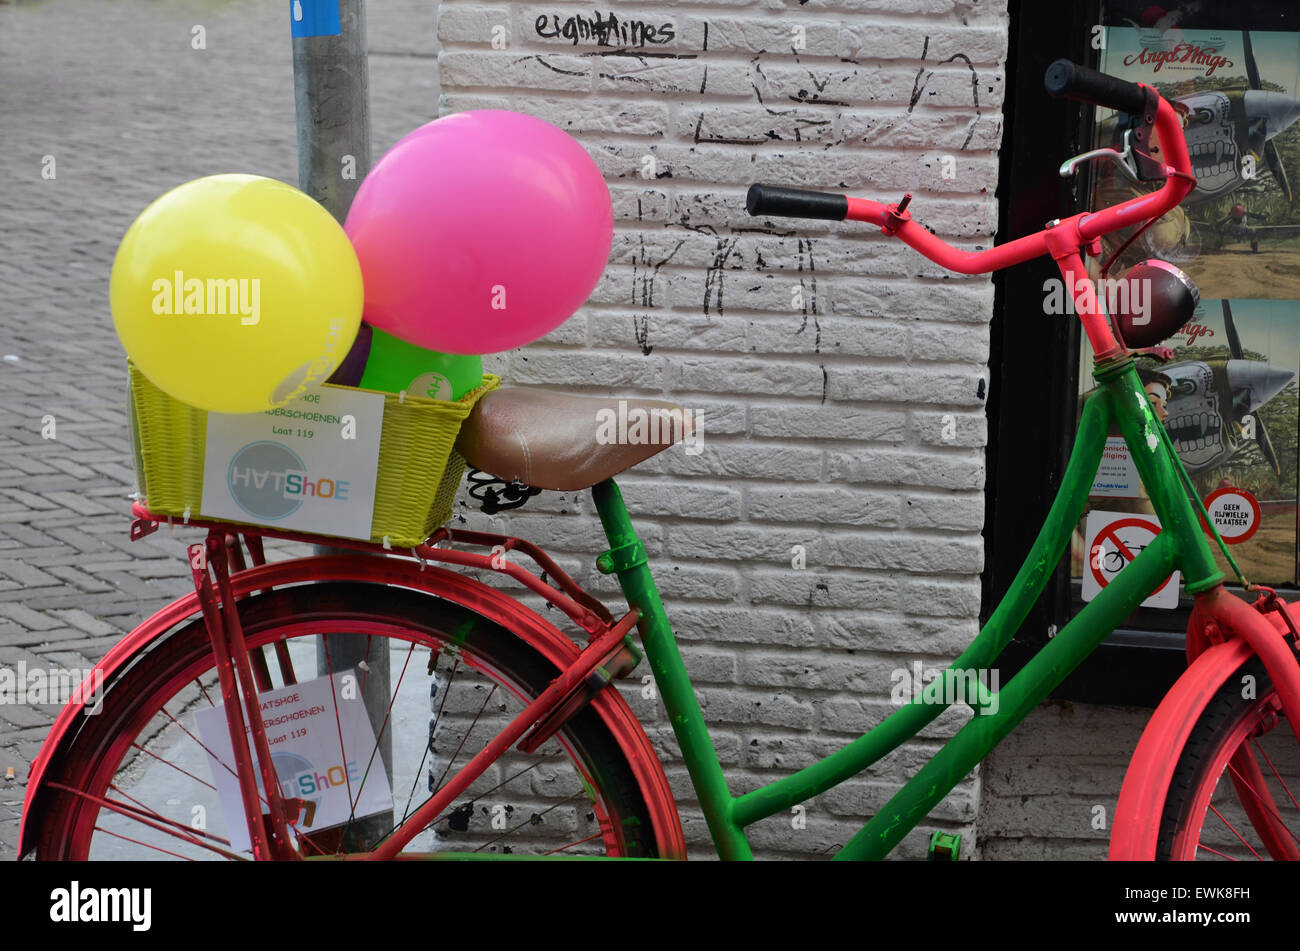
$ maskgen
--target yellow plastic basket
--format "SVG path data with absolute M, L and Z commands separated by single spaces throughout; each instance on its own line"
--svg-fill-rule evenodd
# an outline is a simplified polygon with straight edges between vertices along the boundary
M 422 543 L 451 516 L 454 498 L 464 472 L 465 460 L 453 448 L 461 425 L 481 396 L 501 385 L 498 376 L 484 373 L 482 385 L 454 402 L 384 393 L 385 400 L 370 541 L 408 548 Z M 175 400 L 153 384 L 128 359 L 130 427 L 140 493 L 152 514 L 206 519 L 201 510 L 208 412 Z

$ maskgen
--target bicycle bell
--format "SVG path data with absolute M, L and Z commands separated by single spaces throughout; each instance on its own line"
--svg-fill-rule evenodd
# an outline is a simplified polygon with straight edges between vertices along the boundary
M 1179 268 L 1162 260 L 1150 259 L 1134 266 L 1107 290 L 1111 316 L 1125 343 L 1136 348 L 1153 346 L 1173 335 L 1190 320 L 1199 301 L 1199 291 L 1193 281 Z

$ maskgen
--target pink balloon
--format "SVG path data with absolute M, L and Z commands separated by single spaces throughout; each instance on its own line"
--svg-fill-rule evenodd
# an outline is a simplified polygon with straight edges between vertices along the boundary
M 365 295 L 363 320 L 419 347 L 454 354 L 481 354 L 508 350 L 536 340 L 561 324 L 581 306 L 600 279 L 612 245 L 613 214 L 608 188 L 596 164 L 574 138 L 548 122 L 523 114 L 498 109 L 452 114 L 425 125 L 404 137 L 375 165 L 358 190 L 344 225 L 361 263 Z

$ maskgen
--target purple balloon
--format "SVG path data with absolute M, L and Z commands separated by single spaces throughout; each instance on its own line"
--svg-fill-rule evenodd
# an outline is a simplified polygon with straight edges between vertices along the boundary
M 326 382 L 343 386 L 358 387 L 363 374 L 369 354 L 372 337 L 372 329 L 363 322 L 360 326 L 354 344 L 340 365 Z

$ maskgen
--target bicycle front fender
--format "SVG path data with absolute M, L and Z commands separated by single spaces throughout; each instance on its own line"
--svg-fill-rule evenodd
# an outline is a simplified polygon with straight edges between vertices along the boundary
M 1224 684 L 1255 652 L 1244 639 L 1234 638 L 1210 647 L 1201 653 L 1165 696 L 1144 731 L 1126 773 L 1113 822 L 1108 859 L 1115 861 L 1152 861 L 1155 857 L 1161 816 L 1174 771 L 1191 732 L 1208 705 Z
M 582 649 L 545 618 L 507 594 L 464 575 L 406 559 L 334 555 L 281 561 L 236 572 L 230 579 L 236 599 L 263 589 L 319 581 L 348 581 L 387 584 L 416 590 L 460 605 L 508 629 L 563 671 L 576 660 Z M 677 811 L 660 804 L 674 802 L 671 789 L 652 744 L 619 691 L 605 688 L 590 703 L 620 744 L 655 816 L 659 855 L 668 858 L 686 858 L 685 840 Z M 52 764 L 58 761 L 76 733 L 82 716 L 91 715 L 95 697 L 75 697 L 60 713 L 31 770 L 20 824 L 19 859 L 36 846 L 30 839 L 27 818 L 40 808 Z M 202 615 L 197 594 L 191 593 L 172 602 L 117 642 L 95 669 L 106 685 L 178 625 Z

